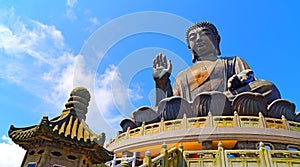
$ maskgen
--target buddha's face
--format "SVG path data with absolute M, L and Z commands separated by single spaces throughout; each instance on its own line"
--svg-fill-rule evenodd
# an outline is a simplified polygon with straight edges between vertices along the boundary
M 217 59 L 217 51 L 215 45 L 216 47 L 217 42 L 211 30 L 207 28 L 203 27 L 199 27 L 199 28 L 194 29 L 189 32 L 188 39 L 189 45 L 192 52 L 193 58 L 192 57 L 193 62 L 202 60 L 213 60 Z

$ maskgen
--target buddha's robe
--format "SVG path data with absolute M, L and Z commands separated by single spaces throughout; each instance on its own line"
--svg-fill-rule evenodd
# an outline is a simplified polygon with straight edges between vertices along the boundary
M 228 90 L 227 82 L 229 78 L 235 74 L 242 72 L 243 70 L 250 69 L 249 65 L 245 61 L 238 57 L 226 57 L 224 58 L 220 58 L 215 61 L 199 61 L 195 64 L 186 69 L 178 74 L 175 81 L 173 91 L 175 96 L 180 96 L 186 99 L 191 101 L 198 94 L 202 92 L 217 91 L 224 92 Z
M 181 72 L 177 76 L 174 84 L 173 95 L 177 96 L 181 96 L 187 100 L 192 101 L 196 95 L 202 92 L 217 91 L 224 92 L 228 91 L 228 79 L 234 75 L 239 73 L 250 68 L 246 62 L 242 59 L 238 57 L 223 57 L 225 58 L 220 58 L 215 61 L 200 61 Z M 249 91 L 252 92 L 260 93 L 266 97 L 268 102 L 269 103 L 276 99 L 280 98 L 280 94 L 278 90 L 275 85 L 268 81 L 262 80 L 255 80 L 247 85 L 236 90 L 232 93 L 236 94 Z

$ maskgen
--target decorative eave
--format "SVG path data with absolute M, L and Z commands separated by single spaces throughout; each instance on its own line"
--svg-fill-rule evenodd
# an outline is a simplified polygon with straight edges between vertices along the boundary
M 87 111 L 88 99 L 85 106 L 85 104 L 80 104 L 84 99 L 78 95 L 79 93 L 73 90 L 71 94 L 69 101 L 66 105 L 66 109 L 64 109 L 60 116 L 54 118 L 49 120 L 47 116 L 43 117 L 38 125 L 30 126 L 29 127 L 17 128 L 11 125 L 8 133 L 9 137 L 17 144 L 23 148 L 28 150 L 33 142 L 39 140 L 43 140 L 51 142 L 53 141 L 66 143 L 68 145 L 74 145 L 77 147 L 92 153 L 91 155 L 93 156 L 91 160 L 94 163 L 98 163 L 105 162 L 113 158 L 113 153 L 107 150 L 103 147 L 105 140 L 105 135 L 106 134 L 102 133 L 98 135 L 91 130 L 88 126 L 85 121 L 85 115 Z M 78 103 L 81 108 L 77 108 Z M 78 91 L 86 91 L 81 89 Z M 77 101 L 73 100 L 77 98 Z M 79 98 L 82 101 L 78 101 Z
M 79 120 L 75 115 L 70 113 L 68 114 L 64 114 L 49 121 L 47 116 L 44 116 L 39 124 L 33 126 L 22 128 L 17 128 L 12 125 L 9 130 L 9 136 L 16 142 L 29 140 L 38 136 L 54 136 L 58 137 L 63 140 L 67 138 L 67 141 L 74 142 L 84 146 L 91 145 L 96 143 L 102 146 L 105 140 L 105 134 L 103 133 L 99 135 L 95 134 L 88 126 L 84 120 Z
M 99 135 L 95 134 L 88 126 L 83 119 L 79 120 L 75 115 L 70 112 L 66 115 L 63 111 L 63 114 L 49 121 L 47 116 L 44 116 L 41 121 L 38 125 L 31 126 L 23 128 L 17 128 L 12 125 L 11 126 L 8 133 L 10 138 L 17 144 L 23 148 L 28 150 L 32 142 L 38 139 L 43 139 L 51 141 L 61 141 L 72 145 L 76 145 L 82 147 L 83 149 L 88 148 L 89 151 L 92 151 L 94 156 L 93 161 L 96 163 L 104 162 L 113 158 L 113 153 L 103 148 L 103 146 L 105 139 L 105 134 L 103 133 Z

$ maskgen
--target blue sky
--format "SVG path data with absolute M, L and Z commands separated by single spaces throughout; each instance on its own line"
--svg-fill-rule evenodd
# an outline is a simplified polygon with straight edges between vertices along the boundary
M 48 115 L 50 119 L 60 114 L 71 90 L 75 86 L 82 85 L 88 87 L 93 96 L 87 117 L 88 124 L 96 132 L 105 132 L 108 139 L 114 136 L 119 128 L 119 121 L 137 107 L 152 104 L 154 85 L 151 74 L 151 61 L 157 53 L 162 52 L 173 61 L 173 79 L 179 71 L 191 65 L 191 57 L 184 41 L 185 29 L 192 23 L 205 20 L 213 22 L 217 27 L 221 36 L 221 48 L 222 56 L 239 56 L 246 60 L 258 78 L 272 81 L 280 89 L 282 97 L 295 103 L 299 112 L 300 108 L 299 65 L 300 13 L 300 4 L 297 0 L 288 2 L 280 1 L 192 1 L 188 2 L 180 1 L 140 1 L 136 0 L 107 2 L 103 1 L 52 0 L 36 1 L 31 0 L 19 1 L 0 0 L 0 119 L 0 166 L 20 166 L 23 152 L 6 138 L 8 129 L 11 124 L 20 127 L 29 126 L 39 123 L 43 115 Z M 15 160 L 8 154 L 6 150 L 15 150 L 20 153 L 20 157 Z

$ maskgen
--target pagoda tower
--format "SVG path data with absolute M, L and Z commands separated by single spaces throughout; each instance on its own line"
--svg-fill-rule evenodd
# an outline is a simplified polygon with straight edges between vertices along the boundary
M 47 116 L 44 116 L 41 120 L 39 124 L 27 127 L 17 128 L 12 125 L 11 126 L 8 133 L 10 138 L 17 144 L 27 151 L 20 167 L 90 167 L 95 164 L 100 164 L 113 158 L 113 153 L 102 147 L 105 141 L 105 133 L 98 134 L 94 133 L 88 126 L 85 121 L 88 110 L 88 106 L 90 99 L 90 94 L 86 88 L 78 87 L 73 89 L 70 95 L 69 101 L 65 104 L 65 108 L 59 116 L 49 120 Z

